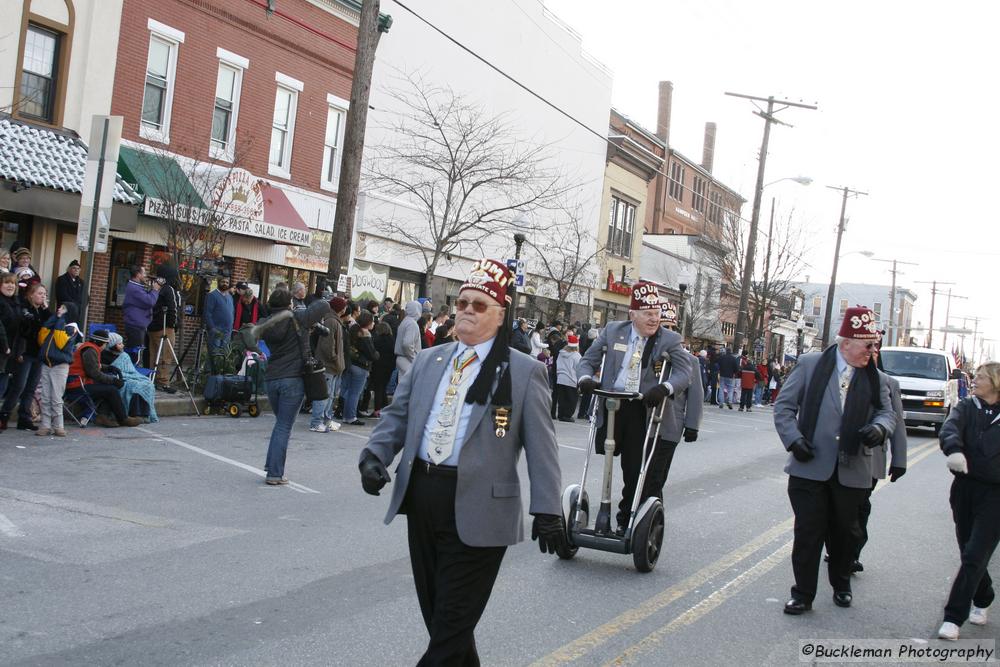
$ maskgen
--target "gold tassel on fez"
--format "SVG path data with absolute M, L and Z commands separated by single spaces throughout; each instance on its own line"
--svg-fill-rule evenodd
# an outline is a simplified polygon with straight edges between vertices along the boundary
M 505 407 L 494 407 L 494 415 L 495 433 L 498 438 L 502 438 L 506 435 L 509 422 L 510 409 Z

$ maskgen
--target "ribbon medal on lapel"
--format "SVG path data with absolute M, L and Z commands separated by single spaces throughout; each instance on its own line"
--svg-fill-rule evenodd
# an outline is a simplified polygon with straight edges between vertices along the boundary
M 494 417 L 495 433 L 498 438 L 504 438 L 507 432 L 507 428 L 509 425 L 509 421 L 510 409 L 503 407 L 494 407 Z
M 654 373 L 657 378 L 659 378 L 662 372 L 664 361 L 663 359 L 659 359 L 654 362 Z

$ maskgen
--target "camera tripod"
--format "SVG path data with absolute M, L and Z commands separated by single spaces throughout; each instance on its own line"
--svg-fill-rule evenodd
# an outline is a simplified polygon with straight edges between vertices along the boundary
M 190 386 L 184 374 L 181 364 L 183 360 L 183 354 L 181 360 L 178 360 L 175 349 L 171 340 L 165 335 L 161 335 L 155 359 L 155 361 L 152 366 L 154 385 L 158 368 L 163 357 L 164 343 L 169 348 L 170 356 L 176 364 L 167 381 L 168 386 L 174 379 L 175 375 L 179 375 L 182 383 L 190 399 L 196 415 L 200 414 Z M 162 332 L 166 332 L 166 311 L 162 315 Z

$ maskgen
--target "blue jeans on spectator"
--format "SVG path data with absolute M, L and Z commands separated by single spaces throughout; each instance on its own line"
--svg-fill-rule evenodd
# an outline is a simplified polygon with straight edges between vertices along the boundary
M 206 342 L 210 372 L 214 374 L 220 374 L 223 370 L 223 360 L 226 354 L 226 348 L 230 342 L 231 332 L 226 332 L 215 329 L 208 329 L 206 332 Z
M 357 420 L 357 408 L 361 393 L 364 389 L 369 373 L 369 371 L 356 365 L 352 364 L 345 371 L 342 382 L 343 414 L 344 422 L 349 424 Z
M 274 412 L 276 421 L 270 437 L 265 467 L 268 478 L 283 478 L 284 468 L 289 437 L 297 415 L 304 398 L 304 385 L 301 376 L 268 380 L 267 393 L 271 408 Z
M 13 409 L 15 404 L 18 404 L 18 423 L 31 423 L 31 406 L 36 388 L 39 382 L 41 370 L 41 361 L 36 357 L 24 357 L 22 362 L 17 364 L 7 388 L 7 394 L 0 411 L 5 414 L 9 414 Z
M 761 405 L 762 389 L 762 385 L 758 382 L 755 386 L 753 396 L 753 405 L 757 406 Z
M 740 378 L 720 378 L 719 382 L 720 384 L 719 389 L 718 402 L 721 408 L 725 403 L 730 405 L 735 401 L 739 401 L 741 391 L 739 386 Z
M 336 400 L 341 378 L 341 376 L 327 372 L 324 373 L 329 397 L 325 400 L 313 401 L 311 415 L 310 428 L 317 427 L 334 419 L 333 414 L 334 404 Z

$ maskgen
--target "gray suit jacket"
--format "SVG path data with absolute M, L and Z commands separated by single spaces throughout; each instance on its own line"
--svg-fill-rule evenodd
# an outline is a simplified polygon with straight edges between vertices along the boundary
M 601 389 L 612 390 L 627 350 L 632 325 L 630 321 L 609 322 L 577 365 L 577 378 L 595 375 L 600 367 L 602 354 L 605 363 L 601 369 Z M 655 362 L 662 361 L 664 352 L 669 354 L 670 372 L 666 380 L 671 386 L 676 399 L 691 381 L 692 355 L 681 346 L 681 335 L 661 327 L 654 349 L 651 353 L 649 365 L 641 370 L 639 391 L 645 393 L 660 381 L 655 372 Z M 673 409 L 665 409 L 660 437 L 677 429 L 676 418 Z M 597 414 L 597 426 L 603 426 L 603 409 Z
M 840 483 L 851 488 L 871 488 L 872 479 L 878 477 L 872 449 L 861 445 L 858 455 L 847 457 L 847 461 L 838 465 L 840 428 L 843 414 L 839 394 L 839 381 L 836 372 L 831 374 L 827 389 L 823 396 L 812 441 L 815 457 L 807 462 L 799 462 L 790 453 L 784 470 L 787 474 L 817 481 L 826 481 L 837 470 Z M 782 444 L 786 450 L 803 435 L 799 425 L 800 408 L 806 396 L 807 390 L 822 353 L 816 352 L 803 355 L 784 383 L 774 407 L 774 423 Z M 880 381 L 880 401 L 882 408 L 871 416 L 869 423 L 881 425 L 890 437 L 894 432 L 897 422 L 887 382 Z
M 889 387 L 893 409 L 896 416 L 896 427 L 892 434 L 887 440 L 891 453 L 891 467 L 907 468 L 907 435 L 900 389 L 897 379 L 881 372 L 880 374 Z M 873 458 L 873 466 L 876 473 L 873 477 L 883 480 L 886 476 L 886 464 L 887 444 L 883 445 L 872 450 Z
M 530 480 L 530 513 L 561 514 L 561 476 L 555 432 L 550 415 L 551 394 L 545 366 L 517 350 L 510 350 L 510 361 L 513 405 L 506 437 L 496 437 L 491 405 L 474 405 L 459 458 L 455 507 L 457 533 L 464 544 L 471 546 L 501 546 L 515 544 L 523 539 L 522 501 L 517 465 L 521 450 L 525 452 Z M 410 370 L 400 381 L 391 404 L 384 409 L 366 447 L 387 467 L 399 452 L 403 452 L 395 472 L 395 481 L 385 523 L 389 523 L 400 510 L 436 392 L 457 343 L 426 349 L 417 355 Z
M 704 393 L 699 360 L 696 356 L 691 355 L 690 383 L 687 389 L 677 395 L 673 403 L 674 415 L 673 430 L 666 431 L 666 423 L 661 428 L 661 438 L 673 442 L 679 442 L 683 433 L 684 428 L 699 430 L 701 424 L 704 400 Z

